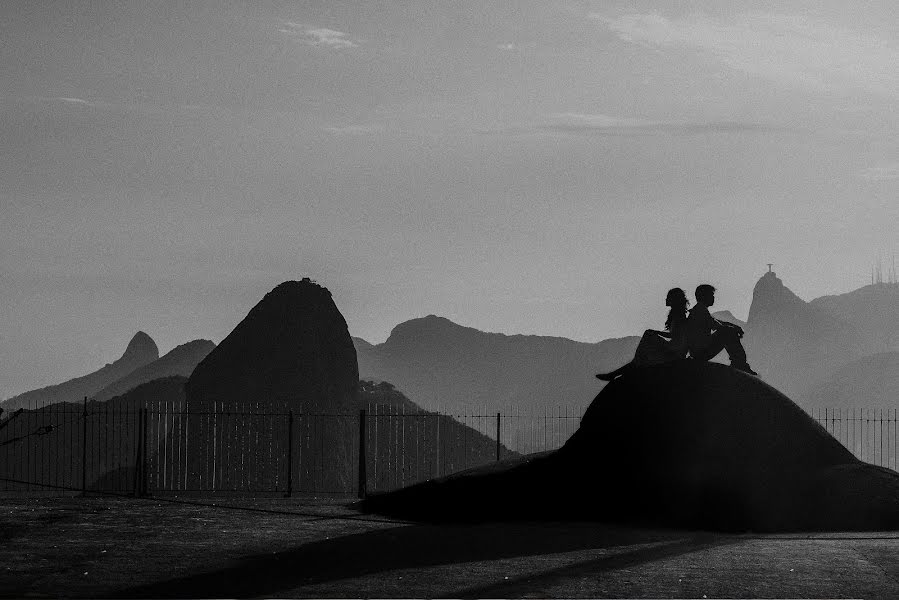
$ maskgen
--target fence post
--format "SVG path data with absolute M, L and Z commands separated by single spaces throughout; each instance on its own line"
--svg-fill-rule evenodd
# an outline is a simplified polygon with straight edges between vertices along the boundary
M 143 424 L 142 429 L 142 449 L 141 454 L 142 458 L 141 471 L 141 496 L 145 496 L 148 495 L 148 457 L 147 453 L 148 437 L 147 433 L 148 421 L 148 412 L 146 406 L 140 410 L 143 416 L 142 420 Z
M 82 433 L 82 494 L 86 494 L 87 470 L 87 395 L 83 399 L 83 411 L 82 418 L 83 422 Z
M 359 415 L 359 440 L 358 463 L 358 497 L 364 499 L 367 495 L 367 471 L 366 428 L 366 409 L 361 409 Z
M 292 494 L 292 484 L 293 462 L 293 441 L 294 419 L 294 413 L 292 409 L 289 411 L 288 428 L 288 459 L 287 463 L 288 467 L 287 478 L 287 489 L 285 497 L 290 498 Z
M 142 456 L 142 437 L 143 435 L 142 412 L 138 410 L 137 417 L 137 427 L 135 441 L 135 459 L 134 466 L 133 489 L 133 493 L 135 497 L 140 497 L 141 493 L 140 486 L 141 478 Z M 125 418 L 127 423 L 128 414 L 127 407 L 125 407 Z M 134 414 L 132 410 L 131 414 Z
M 501 414 L 499 411 L 496 416 L 496 461 L 500 461 L 501 447 Z

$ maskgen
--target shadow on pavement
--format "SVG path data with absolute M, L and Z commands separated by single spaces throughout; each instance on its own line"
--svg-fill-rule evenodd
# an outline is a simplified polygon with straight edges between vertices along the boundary
M 358 577 L 395 570 L 576 551 L 653 544 L 645 549 L 628 549 L 613 556 L 580 563 L 594 572 L 638 564 L 694 551 L 715 545 L 722 540 L 720 536 L 705 533 L 630 529 L 616 528 L 593 523 L 494 523 L 463 526 L 416 525 L 373 531 L 309 543 L 287 551 L 245 557 L 222 569 L 137 587 L 115 590 L 109 597 L 237 597 L 270 596 L 302 586 Z M 486 588 L 460 591 L 458 595 L 467 596 L 490 595 L 500 589 Z M 575 565 L 546 573 L 540 577 L 563 577 L 569 569 L 586 568 Z

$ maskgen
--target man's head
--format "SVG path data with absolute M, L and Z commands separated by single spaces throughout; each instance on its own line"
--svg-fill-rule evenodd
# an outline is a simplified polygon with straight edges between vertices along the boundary
M 712 286 L 708 284 L 700 284 L 695 291 L 695 297 L 698 303 L 702 304 L 708 307 L 712 306 L 714 303 L 714 296 L 716 289 Z

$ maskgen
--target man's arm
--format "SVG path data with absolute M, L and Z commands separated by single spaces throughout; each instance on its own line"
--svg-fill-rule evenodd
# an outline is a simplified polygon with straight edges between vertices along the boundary
M 739 326 L 735 324 L 729 322 L 716 319 L 712 316 L 712 321 L 714 322 L 713 329 L 714 330 L 721 328 L 736 330 L 738 335 L 738 336 L 742 337 L 744 334 L 744 330 Z

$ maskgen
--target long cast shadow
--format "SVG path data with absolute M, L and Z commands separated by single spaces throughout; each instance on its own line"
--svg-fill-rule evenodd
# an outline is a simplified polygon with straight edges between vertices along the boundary
M 535 587 L 544 588 L 573 577 L 588 575 L 594 575 L 613 570 L 631 567 L 736 542 L 737 538 L 724 538 L 707 533 L 702 533 L 686 539 L 675 540 L 652 546 L 578 562 L 527 576 L 486 585 L 471 587 L 444 595 L 448 598 L 489 598 L 522 597 L 529 592 L 533 593 Z
M 712 545 L 717 537 L 710 534 L 698 535 L 674 531 L 656 531 L 618 528 L 594 523 L 493 523 L 476 525 L 416 525 L 373 531 L 305 544 L 296 548 L 276 553 L 244 557 L 235 564 L 215 571 L 114 591 L 109 597 L 240 597 L 269 596 L 302 586 L 364 576 L 394 570 L 575 551 L 664 542 L 661 552 L 652 548 L 624 554 L 634 564 L 696 550 L 703 545 Z M 612 559 L 604 568 L 616 568 Z

